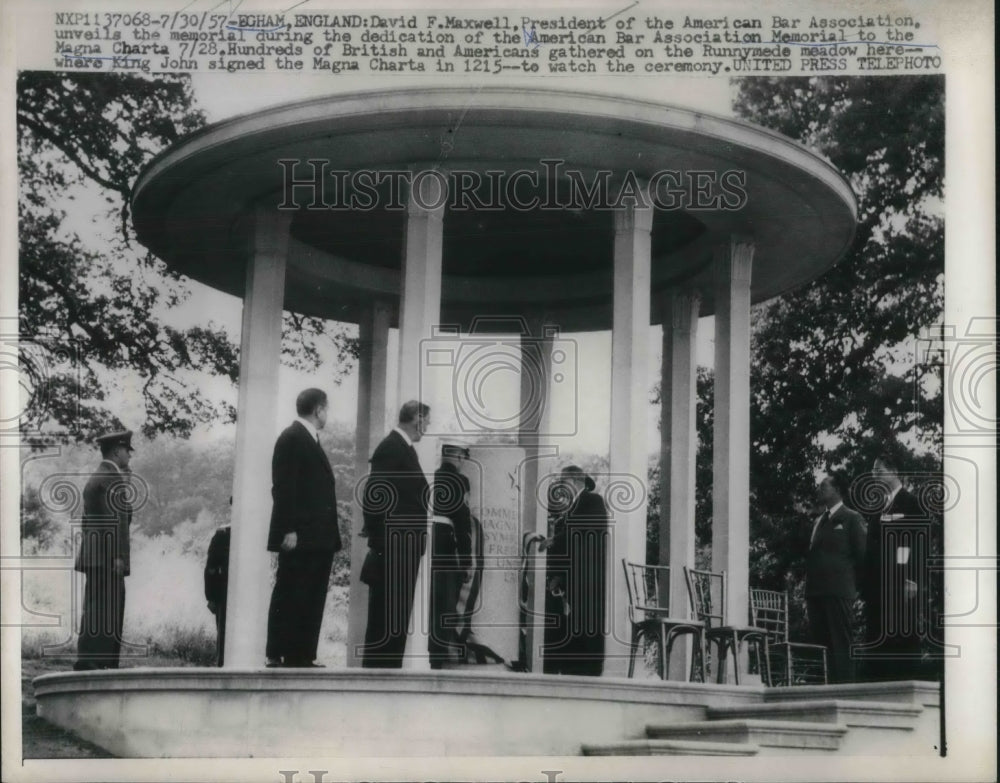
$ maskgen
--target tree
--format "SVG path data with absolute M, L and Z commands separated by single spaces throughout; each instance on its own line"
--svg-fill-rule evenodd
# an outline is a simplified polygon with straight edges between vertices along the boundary
M 931 480 L 941 469 L 942 418 L 941 367 L 914 361 L 915 338 L 940 320 L 943 310 L 943 226 L 944 82 L 942 77 L 826 77 L 802 78 L 749 78 L 736 81 L 735 111 L 741 116 L 799 141 L 829 159 L 848 179 L 859 201 L 858 229 L 852 246 L 840 262 L 815 281 L 754 308 L 752 314 L 751 379 L 751 582 L 762 587 L 797 589 L 803 554 L 799 530 L 810 520 L 817 472 L 840 468 L 855 477 L 869 472 L 874 457 L 887 441 L 898 444 L 905 467 Z M 698 369 L 696 530 L 699 550 L 710 545 L 711 515 L 712 373 Z M 650 531 L 658 526 L 658 480 L 651 480 Z
M 135 242 L 128 211 L 131 184 L 151 156 L 204 124 L 204 114 L 196 108 L 189 78 L 184 75 L 82 74 L 28 71 L 17 76 L 17 144 L 20 184 L 19 217 L 19 258 L 21 362 L 34 395 L 21 425 L 27 439 L 58 430 L 77 441 L 115 421 L 104 405 L 109 389 L 121 385 L 124 375 L 139 378 L 145 414 L 142 432 L 150 438 L 161 432 L 187 436 L 196 424 L 236 417 L 232 404 L 211 400 L 198 385 L 205 372 L 237 381 L 239 350 L 222 327 L 211 323 L 181 329 L 169 324 L 169 311 L 189 295 L 185 281 Z M 315 367 L 320 360 L 319 345 L 331 340 L 340 360 L 338 383 L 356 355 L 356 344 L 341 327 L 318 319 L 286 314 L 283 359 L 297 367 Z M 94 223 L 96 236 L 85 238 L 68 226 L 66 206 L 74 197 L 73 218 L 86 214 Z M 57 359 L 69 355 L 69 368 Z
M 943 311 L 943 268 L 944 77 L 868 77 L 752 78 L 739 81 L 735 109 L 741 116 L 792 137 L 828 158 L 849 181 L 858 199 L 858 230 L 846 257 L 819 278 L 754 310 L 752 331 L 751 516 L 762 527 L 786 528 L 812 504 L 816 471 L 844 469 L 853 477 L 870 471 L 872 459 L 887 442 L 898 444 L 911 468 L 940 471 L 943 424 L 940 367 L 915 360 L 916 338 L 940 321 Z M 768 581 L 778 579 L 781 557 Z

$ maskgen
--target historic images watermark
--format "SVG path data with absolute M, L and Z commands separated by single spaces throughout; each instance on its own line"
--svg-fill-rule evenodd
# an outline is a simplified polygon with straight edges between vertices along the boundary
M 663 169 L 642 178 L 630 170 L 620 177 L 610 170 L 583 171 L 566 167 L 566 160 L 552 158 L 540 159 L 538 167 L 513 170 L 439 169 L 333 169 L 329 160 L 283 158 L 276 161 L 283 174 L 282 199 L 277 208 L 284 210 L 332 210 L 336 211 L 405 210 L 410 198 L 418 208 L 431 212 L 439 209 L 487 211 L 584 210 L 613 211 L 629 207 L 695 211 L 704 210 L 740 211 L 747 204 L 746 171 L 685 170 Z

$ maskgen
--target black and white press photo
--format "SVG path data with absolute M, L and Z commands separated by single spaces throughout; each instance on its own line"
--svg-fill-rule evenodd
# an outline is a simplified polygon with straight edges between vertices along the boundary
M 980 779 L 995 756 L 995 541 L 995 319 L 991 173 L 992 94 L 973 78 L 992 56 L 985 5 L 916 3 L 910 7 L 602 5 L 447 9 L 419 3 L 362 8 L 197 1 L 133 8 L 50 3 L 5 5 L 2 373 L 4 774 L 12 779 L 150 779 L 354 780 Z

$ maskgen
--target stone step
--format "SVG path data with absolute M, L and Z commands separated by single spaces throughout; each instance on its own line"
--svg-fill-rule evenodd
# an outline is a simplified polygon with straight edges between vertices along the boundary
M 764 689 L 764 699 L 767 703 L 794 701 L 841 700 L 877 702 L 895 702 L 927 707 L 937 707 L 939 703 L 940 687 L 938 683 L 921 681 L 899 681 L 895 682 L 850 683 L 823 685 L 802 685 L 791 687 L 778 687 Z
M 628 740 L 616 743 L 584 745 L 582 749 L 583 755 L 590 756 L 659 756 L 664 755 L 677 756 L 681 755 L 706 756 L 750 756 L 758 754 L 760 749 L 757 745 L 746 743 L 656 739 L 641 739 L 637 740 Z
M 743 719 L 757 719 L 839 724 L 849 727 L 865 727 L 897 729 L 911 731 L 923 710 L 921 706 L 897 702 L 877 702 L 857 700 L 827 699 L 765 703 L 758 705 L 740 705 L 708 708 L 707 715 L 709 721 Z
M 839 749 L 842 739 L 848 730 L 846 726 L 820 722 L 749 719 L 730 719 L 669 724 L 648 725 L 646 729 L 647 736 L 651 739 L 660 739 L 749 744 L 758 746 L 762 752 L 835 751 Z

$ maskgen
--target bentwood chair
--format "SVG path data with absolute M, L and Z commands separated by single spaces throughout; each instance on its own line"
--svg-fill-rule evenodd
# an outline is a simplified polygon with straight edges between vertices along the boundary
M 693 682 L 697 673 L 701 682 L 706 682 L 705 663 L 705 625 L 701 620 L 672 618 L 669 613 L 670 568 L 666 566 L 648 565 L 633 562 L 623 559 L 622 564 L 624 569 L 629 601 L 628 609 L 631 626 L 631 638 L 628 677 L 633 676 L 637 652 L 643 637 L 651 640 L 656 644 L 658 656 L 658 672 L 661 679 L 667 680 L 669 671 L 669 658 L 675 639 L 688 634 L 694 637 L 689 680 Z
M 773 686 L 788 686 L 806 684 L 826 684 L 828 675 L 826 646 L 789 641 L 788 592 L 759 589 L 750 589 L 751 621 L 753 625 L 764 629 L 768 636 L 769 672 L 770 680 L 767 684 Z
M 768 635 L 765 629 L 750 625 L 740 625 L 728 623 L 725 613 L 727 590 L 727 572 L 715 572 L 684 568 L 684 573 L 693 615 L 704 623 L 707 646 L 715 645 L 714 658 L 717 682 L 725 683 L 727 660 L 731 653 L 733 659 L 735 684 L 740 685 L 739 653 L 742 644 L 753 645 L 756 651 L 763 682 L 770 682 L 767 646 Z M 716 610 L 714 600 L 718 601 Z M 713 600 L 713 594 L 718 597 Z

